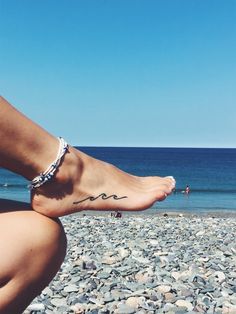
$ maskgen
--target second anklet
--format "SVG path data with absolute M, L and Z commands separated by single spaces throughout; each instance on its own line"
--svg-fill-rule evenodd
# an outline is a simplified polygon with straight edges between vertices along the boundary
M 58 138 L 59 142 L 59 148 L 57 156 L 54 162 L 50 164 L 48 168 L 43 172 L 41 173 L 32 180 L 30 185 L 29 186 L 30 189 L 34 189 L 40 187 L 53 177 L 56 171 L 60 165 L 62 159 L 68 150 L 68 145 L 64 139 L 60 137 Z

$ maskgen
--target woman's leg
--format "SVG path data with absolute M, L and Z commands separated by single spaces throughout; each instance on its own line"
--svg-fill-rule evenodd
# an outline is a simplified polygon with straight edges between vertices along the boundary
M 58 170 L 53 178 L 47 183 L 33 191 L 32 196 L 32 207 L 37 211 L 45 215 L 52 217 L 57 217 L 79 211 L 84 210 L 142 210 L 148 208 L 156 201 L 161 201 L 172 192 L 175 184 L 174 180 L 170 178 L 150 177 L 141 178 L 126 173 L 109 164 L 95 159 L 69 146 L 69 150 L 66 154 Z M 27 118 L 10 105 L 6 100 L 0 97 L 0 165 L 20 174 L 26 178 L 31 180 L 40 173 L 44 171 L 55 158 L 59 147 L 58 139 L 51 135 L 39 126 Z M 9 144 L 10 140 L 14 145 Z
M 62 226 L 58 220 L 54 220 L 39 214 L 31 210 L 28 204 L 4 200 L 0 200 L 0 250 L 1 254 L 0 263 L 0 314 L 20 314 L 54 277 L 64 259 L 66 248 L 66 237 Z

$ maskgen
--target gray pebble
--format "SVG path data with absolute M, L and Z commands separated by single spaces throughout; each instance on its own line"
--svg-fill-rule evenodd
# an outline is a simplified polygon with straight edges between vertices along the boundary
M 236 217 L 224 218 L 219 217 L 181 216 L 169 214 L 165 217 L 156 215 L 151 216 L 125 216 L 119 220 L 115 220 L 107 216 L 95 217 L 89 216 L 83 217 L 78 215 L 63 217 L 62 221 L 68 234 L 68 253 L 60 271 L 51 283 L 32 304 L 43 304 L 45 314 L 59 313 L 68 314 L 77 308 L 77 312 L 94 314 L 129 313 L 149 314 L 154 313 L 167 314 L 198 313 L 217 314 L 234 313 L 236 302 L 236 274 L 235 267 L 236 245 Z M 137 305 L 131 303 L 138 299 Z M 25 314 L 30 312 L 26 309 Z

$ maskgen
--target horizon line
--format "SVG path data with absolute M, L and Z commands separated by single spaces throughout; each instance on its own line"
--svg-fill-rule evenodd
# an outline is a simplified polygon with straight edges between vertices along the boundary
M 236 147 L 207 147 L 205 146 L 201 147 L 181 146 L 123 146 L 117 145 L 119 146 L 101 145 L 71 145 L 75 147 L 76 147 L 101 148 L 153 148 L 174 149 L 172 148 L 177 149 L 236 149 Z

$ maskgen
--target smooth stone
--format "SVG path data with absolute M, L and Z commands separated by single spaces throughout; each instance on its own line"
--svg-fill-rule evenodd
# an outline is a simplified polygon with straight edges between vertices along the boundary
M 105 304 L 103 303 L 105 303 L 103 299 L 98 299 L 94 297 L 90 297 L 89 300 L 89 302 L 98 305 L 96 306 L 101 306 Z
M 232 303 L 232 305 L 236 305 L 236 297 L 230 297 L 230 303 Z
M 101 272 L 97 274 L 97 277 L 100 279 L 108 279 L 110 277 L 110 273 L 105 272 Z
M 202 236 L 206 233 L 205 232 L 204 230 L 201 230 L 197 232 L 196 235 L 198 237 Z
M 47 295 L 51 297 L 53 294 L 52 290 L 48 287 L 46 287 L 42 292 L 42 294 Z
M 85 305 L 84 304 L 80 304 L 78 303 L 76 304 L 71 306 L 70 308 L 73 312 L 74 310 L 74 313 L 79 314 L 84 314 L 86 309 Z
M 221 295 L 226 298 L 230 297 L 229 296 L 228 292 L 226 290 L 222 290 Z
M 67 305 L 66 299 L 62 298 L 54 298 L 50 300 L 51 304 L 57 307 L 59 307 Z
M 64 291 L 63 289 L 62 291 L 60 291 L 61 296 L 63 297 L 67 297 L 69 293 L 69 292 Z
M 107 256 L 103 258 L 101 262 L 102 262 L 102 264 L 110 265 L 115 264 L 118 260 L 116 257 L 110 256 L 111 257 Z
M 119 304 L 116 310 L 115 309 L 115 314 L 134 314 L 136 313 L 136 309 L 129 306 L 125 304 Z
M 83 304 L 87 304 L 89 301 L 89 297 L 86 295 L 81 295 L 77 297 L 78 303 Z
M 117 301 L 125 299 L 126 297 L 125 293 L 121 291 L 117 290 L 112 290 L 111 293 L 113 298 Z
M 164 313 L 168 313 L 174 308 L 176 307 L 171 303 L 165 303 L 163 307 L 163 309 Z
M 169 293 L 165 293 L 164 296 L 165 301 L 169 303 L 174 303 L 176 301 L 176 297 L 175 294 L 168 292 Z
M 208 307 L 210 307 L 211 303 L 211 298 L 207 296 L 205 296 L 204 298 L 203 296 L 202 302 Z
M 134 290 L 136 291 L 132 292 L 131 296 L 144 296 L 145 290 L 144 289 L 140 289 L 138 290 Z
M 62 306 L 57 309 L 57 314 L 62 314 L 66 313 L 66 312 L 68 308 L 67 306 Z
M 27 310 L 32 311 L 44 311 L 45 309 L 45 305 L 43 304 L 36 303 L 29 305 L 27 308 Z
M 80 288 L 75 285 L 69 285 L 65 287 L 64 290 L 64 291 L 69 293 L 72 292 L 77 292 L 79 289 Z
M 109 296 L 104 296 L 104 302 L 105 304 L 108 303 L 115 301 L 114 297 L 110 294 Z
M 230 305 L 230 304 L 226 306 L 224 306 L 223 305 L 222 314 L 235 314 L 236 312 L 236 306 L 234 305 Z
M 126 285 L 127 289 L 134 291 L 134 292 L 138 290 L 139 286 L 139 284 L 135 282 L 127 282 Z
M 192 311 L 194 307 L 193 306 L 189 301 L 183 300 L 178 300 L 174 303 L 179 307 L 183 307 L 187 309 L 188 311 Z
M 164 294 L 171 291 L 171 286 L 165 285 L 160 285 L 162 286 L 158 286 L 157 289 L 158 292 Z
M 153 246 L 158 246 L 160 242 L 158 240 L 152 239 L 148 242 Z
M 73 276 L 70 281 L 71 284 L 74 284 L 80 281 L 81 279 L 81 277 L 79 276 Z
M 142 257 L 138 257 L 134 259 L 137 260 L 139 263 L 144 264 L 150 264 L 151 263 L 149 259 Z
M 111 290 L 110 286 L 106 285 L 107 286 L 101 286 L 101 288 L 98 287 L 97 291 L 100 291 L 102 293 L 106 293 L 111 291 Z
M 120 247 L 119 249 L 118 247 L 118 252 L 122 259 L 123 259 L 129 256 L 130 254 L 130 250 L 128 249 L 126 249 L 122 247 Z
M 194 293 L 191 289 L 187 288 L 182 288 L 184 289 L 180 289 L 180 295 L 186 298 L 188 297 L 192 297 L 194 294 Z
M 171 273 L 171 275 L 177 282 L 181 276 L 181 274 L 182 273 L 178 272 L 175 271 Z
M 151 278 L 147 272 L 143 273 L 142 272 L 138 272 L 135 276 L 136 281 L 139 283 L 146 283 L 152 280 L 151 279 Z
M 228 275 L 229 277 L 230 278 L 236 279 L 236 272 L 232 271 L 231 273 L 230 271 Z
M 129 307 L 134 308 L 137 309 L 140 305 L 140 298 L 138 297 L 129 297 L 126 301 L 126 305 L 131 306 Z
M 219 280 L 217 281 L 221 284 L 226 278 L 225 274 L 223 272 L 219 271 L 218 271 L 214 273 L 214 276 Z

